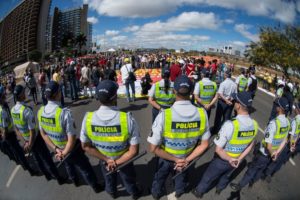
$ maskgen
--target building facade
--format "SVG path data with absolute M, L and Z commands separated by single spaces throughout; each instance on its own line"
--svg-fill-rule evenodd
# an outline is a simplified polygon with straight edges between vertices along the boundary
M 62 11 L 58 9 L 60 8 L 55 7 L 52 19 L 51 36 L 51 51 L 56 51 L 60 50 L 63 46 L 63 41 L 66 36 L 71 34 L 75 39 L 80 33 L 82 33 L 86 36 L 87 40 L 89 36 L 89 25 L 87 21 L 88 5 L 84 3 L 83 7 Z M 86 47 L 83 47 L 84 51 L 89 46 L 89 42 L 88 41 Z
M 1 22 L 0 29 L 0 58 L 4 61 L 4 65 L 10 65 L 16 63 L 21 62 L 27 59 L 28 55 L 31 51 L 37 50 L 44 54 L 46 45 L 47 32 L 46 34 L 47 25 L 51 3 L 51 0 L 25 0 L 18 4 Z

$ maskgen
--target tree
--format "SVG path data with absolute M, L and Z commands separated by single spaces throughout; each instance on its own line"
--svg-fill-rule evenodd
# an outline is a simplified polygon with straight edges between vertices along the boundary
M 67 33 L 63 35 L 62 43 L 62 47 L 71 48 L 73 48 L 75 44 L 75 38 L 73 33 L 71 32 L 67 32 Z
M 82 46 L 85 46 L 87 41 L 87 40 L 86 36 L 82 33 L 80 33 L 76 38 L 75 42 L 78 46 L 79 47 L 79 51 L 80 55 L 81 53 Z
M 295 70 L 300 68 L 300 27 L 299 27 L 289 25 L 284 27 L 261 27 L 259 38 L 261 39 L 257 42 L 251 42 L 248 49 L 245 52 L 245 56 L 249 58 L 250 61 L 257 65 L 264 65 L 264 66 L 277 68 L 279 66 L 283 71 L 286 76 L 288 76 L 288 69 L 291 68 Z
M 37 50 L 34 50 L 30 52 L 29 51 L 28 58 L 30 61 L 40 62 L 40 61 L 42 57 L 42 53 L 41 52 Z

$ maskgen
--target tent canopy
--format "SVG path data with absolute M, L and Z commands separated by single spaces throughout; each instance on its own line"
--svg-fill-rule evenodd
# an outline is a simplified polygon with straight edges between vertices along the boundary
M 22 78 L 27 69 L 31 69 L 33 73 L 37 72 L 38 63 L 32 62 L 27 62 L 25 63 L 24 63 L 20 65 L 15 67 L 14 70 L 15 76 L 18 80 L 18 78 Z
M 111 48 L 106 51 L 110 52 L 115 52 L 116 50 L 112 48 Z

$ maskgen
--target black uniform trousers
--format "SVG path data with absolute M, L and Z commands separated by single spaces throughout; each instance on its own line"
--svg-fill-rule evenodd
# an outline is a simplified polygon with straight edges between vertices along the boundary
M 137 194 L 138 193 L 138 189 L 136 185 L 136 176 L 134 167 L 133 163 L 129 163 L 129 164 L 122 168 L 121 168 L 119 172 L 116 172 L 107 176 L 105 174 L 109 172 L 106 169 L 106 163 L 102 161 L 100 161 L 101 170 L 104 178 L 105 180 L 105 191 L 110 194 L 116 193 L 117 187 L 117 175 L 119 174 L 125 187 L 127 192 L 131 195 Z
M 78 181 L 78 178 L 76 174 L 76 169 L 84 179 L 91 187 L 96 189 L 97 185 L 97 179 L 92 167 L 87 157 L 81 147 L 80 142 L 81 141 L 77 140 L 73 150 L 71 152 L 69 156 L 65 159 L 64 163 L 63 163 L 67 172 L 68 176 L 68 178 L 74 182 Z
M 4 142 L 5 149 L 10 153 L 8 154 L 12 154 L 13 157 L 17 164 L 19 164 L 24 168 L 22 169 L 27 170 L 31 173 L 29 174 L 33 174 L 33 171 L 29 165 L 27 160 L 23 149 L 20 145 L 17 139 L 15 132 L 9 132 L 7 135 L 7 137 Z
M 44 174 L 47 180 L 49 180 L 53 177 L 57 179 L 60 179 L 60 177 L 57 169 L 54 163 L 49 151 L 40 134 L 38 134 L 34 143 L 32 147 L 31 152 L 35 161 L 37 164 L 42 173 Z

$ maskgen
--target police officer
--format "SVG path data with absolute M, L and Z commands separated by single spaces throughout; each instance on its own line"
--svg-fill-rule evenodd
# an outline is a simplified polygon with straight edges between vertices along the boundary
M 0 89 L 0 99 L 0 123 L 2 135 L 2 137 L 4 145 L 4 151 L 5 151 L 15 160 L 17 164 L 21 164 L 24 170 L 28 170 L 28 171 L 32 176 L 36 174 L 34 170 L 30 167 L 25 157 L 24 151 L 18 142 L 16 134 L 13 131 L 13 125 L 10 118 L 10 113 L 8 109 L 5 105 L 5 102 L 6 98 L 4 90 Z
M 300 103 L 298 102 L 295 107 L 296 107 L 295 111 L 296 115 L 294 119 L 293 119 L 291 123 L 290 140 L 290 150 L 292 153 L 296 152 L 296 153 L 300 152 L 300 142 L 299 138 L 300 134 Z
M 241 92 L 232 96 L 235 102 L 234 108 L 237 113 L 236 118 L 226 121 L 214 141 L 216 145 L 216 148 L 214 157 L 203 176 L 201 180 L 196 188 L 193 192 L 196 197 L 201 198 L 205 192 L 207 192 L 211 185 L 216 179 L 220 178 L 217 184 L 216 188 L 216 193 L 219 194 L 222 190 L 226 188 L 230 180 L 230 176 L 233 170 L 239 167 L 239 166 L 242 161 L 252 149 L 254 145 L 253 141 L 257 134 L 258 129 L 258 125 L 256 121 L 250 118 L 248 110 L 252 103 L 251 94 L 247 92 Z
M 204 152 L 207 148 L 210 135 L 209 126 L 207 115 L 203 108 L 198 108 L 191 104 L 190 100 L 190 96 L 193 90 L 193 84 L 187 76 L 183 75 L 175 79 L 174 89 L 176 97 L 176 101 L 172 107 L 159 113 L 152 126 L 152 133 L 147 139 L 150 144 L 150 151 L 159 157 L 158 164 L 158 168 L 155 174 L 152 186 L 152 195 L 154 199 L 158 199 L 163 196 L 163 188 L 165 181 L 170 173 L 180 172 L 184 168 L 193 160 Z M 188 184 L 187 175 L 187 171 L 185 171 L 175 179 L 175 195 L 178 199 L 186 191 Z
M 152 123 L 153 123 L 158 114 L 160 110 L 170 108 L 173 104 L 175 100 L 175 95 L 173 91 L 174 83 L 170 81 L 170 72 L 169 70 L 165 70 L 163 75 L 162 78 L 164 79 L 152 85 L 148 95 L 149 95 L 149 100 L 148 98 L 149 103 L 153 106 L 152 111 Z
M 53 177 L 56 177 L 59 183 L 62 184 L 63 180 L 59 175 L 54 164 L 47 148 L 43 140 L 42 139 L 40 134 L 36 134 L 35 129 L 36 127 L 35 118 L 31 107 L 27 106 L 24 102 L 26 100 L 25 89 L 22 85 L 17 85 L 14 90 L 14 94 L 16 99 L 16 104 L 11 110 L 11 115 L 14 123 L 15 131 L 19 136 L 19 138 L 23 141 L 24 145 L 24 152 L 32 154 L 34 159 L 38 165 L 39 168 L 43 173 L 48 181 Z
M 94 112 L 87 112 L 83 120 L 80 136 L 83 149 L 89 154 L 99 159 L 100 161 L 101 168 L 105 181 L 105 191 L 113 198 L 117 198 L 117 172 L 106 176 L 106 173 L 115 171 L 117 166 L 128 161 L 138 153 L 140 136 L 138 126 L 135 120 L 130 113 L 121 112 L 117 107 L 117 93 L 118 85 L 113 81 L 109 80 L 105 80 L 100 82 L 96 90 L 98 98 L 101 104 L 100 108 Z M 131 195 L 133 199 L 138 199 L 140 195 L 140 192 L 136 185 L 135 178 L 135 172 L 133 164 L 129 163 L 118 172 L 123 182 L 128 193 Z
M 6 98 L 5 91 L 4 87 L 0 86 L 0 143 L 1 151 L 8 156 L 10 160 L 14 160 L 18 164 L 20 163 L 16 156 L 16 154 L 12 146 L 11 146 L 9 141 L 17 140 L 16 139 L 16 137 L 14 133 L 9 133 L 9 129 L 13 128 L 12 127 L 12 125 L 10 119 L 9 111 L 5 105 L 6 105 Z
M 250 92 L 252 96 L 253 101 L 254 99 L 257 88 L 258 83 L 257 79 L 255 75 L 255 70 L 250 70 L 250 75 L 248 79 L 248 92 Z
M 246 76 L 246 70 L 243 68 L 241 68 L 241 75 L 237 77 L 236 82 L 238 88 L 238 92 L 241 92 L 246 91 L 248 84 L 248 80 Z
M 267 175 L 271 175 L 277 160 L 286 143 L 288 132 L 289 132 L 290 124 L 289 120 L 286 118 L 285 114 L 289 107 L 288 101 L 285 97 L 281 97 L 275 101 L 277 113 L 277 117 L 270 122 L 267 127 L 264 138 L 260 146 L 259 150 L 256 154 L 252 162 L 249 166 L 244 176 L 238 184 L 232 183 L 231 185 L 232 189 L 236 190 L 240 190 L 248 184 L 251 186 L 258 180 L 263 177 L 263 173 L 267 168 Z
M 211 109 L 213 105 L 214 105 L 218 98 L 218 97 L 216 94 L 217 90 L 217 86 L 216 82 L 212 81 L 209 79 L 210 73 L 208 70 L 204 69 L 203 69 L 201 75 L 202 73 L 202 80 L 197 83 L 196 83 L 195 87 L 194 92 L 195 99 L 198 106 L 205 108 L 206 112 L 207 112 L 208 118 L 210 117 Z
M 291 128 L 289 134 L 289 143 L 285 145 L 285 146 L 280 155 L 277 162 L 272 165 L 270 165 L 266 171 L 265 176 L 265 180 L 269 182 L 271 181 L 271 177 L 278 171 L 281 169 L 282 165 L 286 163 L 291 155 L 294 153 L 300 152 L 299 134 L 300 132 L 300 103 L 296 103 L 298 104 L 295 104 L 295 117 L 291 122 Z
M 65 108 L 64 109 L 60 108 L 57 102 L 59 102 L 61 98 L 61 92 L 60 87 L 58 83 L 54 81 L 50 81 L 46 88 L 45 93 L 47 97 L 48 101 L 47 105 L 40 108 L 38 112 L 39 129 L 42 136 L 47 145 L 54 151 L 56 159 L 64 162 L 64 165 L 68 175 L 68 178 L 78 187 L 78 179 L 75 168 L 78 170 L 85 180 L 93 189 L 97 193 L 101 191 L 101 186 L 97 182 L 95 174 L 90 164 L 88 159 L 80 147 L 80 142 L 76 138 L 76 134 L 74 130 L 74 123 L 71 114 L 70 110 Z
M 223 122 L 231 119 L 232 112 L 233 108 L 232 95 L 237 92 L 237 86 L 233 80 L 231 78 L 231 71 L 227 70 L 225 74 L 225 80 L 221 83 L 217 93 L 219 99 L 218 102 L 216 112 L 217 113 L 215 117 L 214 124 L 214 126 L 212 132 L 214 134 L 218 133 L 219 130 Z

